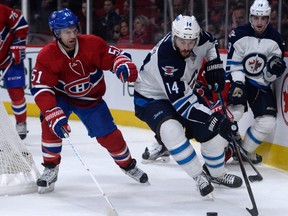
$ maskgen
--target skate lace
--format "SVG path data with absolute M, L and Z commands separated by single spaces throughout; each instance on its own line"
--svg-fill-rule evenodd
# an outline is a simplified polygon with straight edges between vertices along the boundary
M 233 184 L 235 177 L 234 175 L 228 174 L 224 174 L 223 176 L 215 178 L 219 181 L 219 182 L 227 184 Z
M 22 133 L 23 134 L 27 133 L 27 128 L 26 123 L 17 123 L 16 125 L 16 129 L 18 133 Z
M 138 179 L 142 178 L 140 177 L 145 173 L 143 171 L 136 167 L 128 171 L 125 171 L 128 173 L 132 176 Z
M 148 149 L 150 153 L 150 155 L 156 154 L 160 152 L 162 148 L 162 146 L 156 142 L 155 142 L 149 147 L 148 148 Z
M 51 168 L 53 169 L 45 168 L 42 175 L 41 175 L 40 179 L 45 180 L 49 182 L 49 181 L 54 179 L 55 178 L 56 178 L 58 173 L 57 168 Z
M 194 179 L 199 187 L 201 189 L 205 188 L 208 184 L 209 186 L 209 183 L 205 174 L 203 172 L 202 174 L 195 178 Z

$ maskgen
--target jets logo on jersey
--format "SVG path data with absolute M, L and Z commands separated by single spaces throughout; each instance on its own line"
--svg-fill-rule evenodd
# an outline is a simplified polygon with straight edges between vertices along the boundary
M 174 71 L 175 72 L 179 69 L 177 69 L 172 66 L 166 66 L 161 68 L 163 69 L 165 75 L 169 76 L 173 76 L 174 75 Z
M 81 97 L 86 95 L 90 92 L 93 87 L 93 85 L 88 81 L 90 81 L 90 77 L 88 75 L 87 77 L 80 79 L 74 81 L 65 85 L 64 88 L 64 89 L 67 93 L 69 95 L 73 97 Z
M 266 64 L 267 58 L 262 54 L 256 53 L 252 53 L 248 55 L 243 59 L 243 65 L 245 73 L 246 73 L 251 76 L 257 76 L 262 73 L 264 68 Z

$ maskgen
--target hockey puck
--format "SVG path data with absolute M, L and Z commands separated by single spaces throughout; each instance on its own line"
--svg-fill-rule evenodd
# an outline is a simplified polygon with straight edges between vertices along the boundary
M 216 212 L 207 212 L 207 214 L 205 215 L 210 216 L 218 216 L 218 213 Z

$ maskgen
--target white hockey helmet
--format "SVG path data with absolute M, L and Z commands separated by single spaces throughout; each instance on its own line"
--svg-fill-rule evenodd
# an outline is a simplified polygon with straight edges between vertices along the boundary
M 175 36 L 176 36 L 183 39 L 197 39 L 197 41 L 196 46 L 198 43 L 198 41 L 200 33 L 200 27 L 195 17 L 193 16 L 182 16 L 181 14 L 179 15 L 178 15 L 172 23 L 172 41 L 174 46 L 174 40 Z
M 250 8 L 250 18 L 252 15 L 257 16 L 268 16 L 270 20 L 271 8 L 268 1 L 266 0 L 255 0 L 251 7 Z

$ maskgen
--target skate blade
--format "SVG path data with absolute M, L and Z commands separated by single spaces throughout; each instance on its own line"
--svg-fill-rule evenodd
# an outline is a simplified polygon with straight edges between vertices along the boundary
M 55 183 L 50 184 L 49 186 L 45 187 L 38 187 L 38 192 L 39 194 L 43 194 L 48 193 L 54 191 Z
M 168 156 L 163 156 L 165 157 L 160 157 L 155 160 L 150 160 L 142 159 L 142 164 L 146 164 L 161 163 L 166 163 L 170 162 L 170 157 Z
M 214 201 L 215 201 L 215 198 L 213 192 L 210 193 L 205 196 L 207 200 Z

